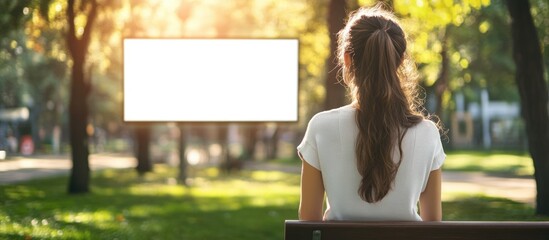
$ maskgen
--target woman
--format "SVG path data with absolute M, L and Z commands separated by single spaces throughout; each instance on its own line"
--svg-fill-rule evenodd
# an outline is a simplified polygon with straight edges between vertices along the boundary
M 338 58 L 343 71 L 343 80 L 350 90 L 353 102 L 349 105 L 316 114 L 310 121 L 302 143 L 298 147 L 298 153 L 302 160 L 301 193 L 299 216 L 301 220 L 351 220 L 440 221 L 442 213 L 441 204 L 441 166 L 445 158 L 437 125 L 431 121 L 424 118 L 418 109 L 420 105 L 415 94 L 414 69 L 407 60 L 405 35 L 394 16 L 378 7 L 360 9 L 351 15 L 344 29 L 339 32 Z M 327 209 L 322 213 L 325 193 Z

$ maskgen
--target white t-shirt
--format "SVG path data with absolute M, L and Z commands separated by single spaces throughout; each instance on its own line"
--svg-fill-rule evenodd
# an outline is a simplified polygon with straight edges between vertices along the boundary
M 403 157 L 392 188 L 381 201 L 374 203 L 369 203 L 361 199 L 357 192 L 362 178 L 357 169 L 355 153 L 355 146 L 358 129 L 355 120 L 355 110 L 352 106 L 348 105 L 340 108 L 318 113 L 310 121 L 303 140 L 297 148 L 307 163 L 321 171 L 327 199 L 327 208 L 324 216 L 325 220 L 408 221 L 421 221 L 417 208 L 420 193 L 424 191 L 431 171 L 438 169 L 442 166 L 445 157 L 438 130 L 433 122 L 426 120 L 407 130 L 402 142 Z M 397 163 L 399 152 L 397 146 L 393 151 L 393 158 Z

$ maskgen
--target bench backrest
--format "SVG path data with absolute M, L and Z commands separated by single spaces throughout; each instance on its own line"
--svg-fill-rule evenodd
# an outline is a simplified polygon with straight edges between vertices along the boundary
M 369 239 L 392 240 L 400 239 L 413 240 L 415 239 L 420 240 L 457 240 L 461 239 L 476 240 L 549 240 L 549 222 L 463 222 L 459 221 L 451 222 L 447 221 L 441 222 L 314 222 L 308 221 L 286 220 L 285 225 L 285 240 L 356 240 Z

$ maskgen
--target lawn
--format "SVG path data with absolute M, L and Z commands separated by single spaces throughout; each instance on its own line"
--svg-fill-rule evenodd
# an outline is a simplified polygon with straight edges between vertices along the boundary
M 155 165 L 155 172 L 139 178 L 133 169 L 94 172 L 92 183 L 92 194 L 70 196 L 66 194 L 66 177 L 53 178 L 14 185 L 0 186 L 0 239 L 240 239 L 283 239 L 283 223 L 285 219 L 296 219 L 299 196 L 299 175 L 274 171 L 244 171 L 229 176 L 221 174 L 214 168 L 203 169 L 195 173 L 192 187 L 185 187 L 175 183 L 176 170 L 162 165 Z M 549 220 L 533 216 L 533 209 L 528 205 L 494 197 L 462 194 L 454 196 L 443 203 L 445 220 Z
M 443 171 L 457 171 L 482 172 L 500 175 L 513 176 L 532 176 L 534 171 L 532 159 L 527 153 L 512 152 L 468 151 L 452 151 L 447 153 L 447 158 L 443 166 Z
M 231 176 L 220 176 L 216 169 L 210 168 L 197 173 L 192 187 L 186 187 L 176 184 L 172 176 L 176 176 L 176 170 L 157 165 L 154 173 L 139 178 L 133 169 L 121 170 L 107 170 L 94 174 L 92 184 L 92 194 L 69 196 L 65 193 L 67 179 L 63 177 L 30 182 L 16 185 L 0 186 L 0 239 L 241 239 L 283 239 L 283 219 L 295 219 L 297 211 L 299 176 L 279 172 L 247 171 Z

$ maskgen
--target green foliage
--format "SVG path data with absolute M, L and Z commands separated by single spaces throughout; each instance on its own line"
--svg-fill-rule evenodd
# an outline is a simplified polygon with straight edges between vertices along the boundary
M 538 37 L 540 41 L 540 45 L 541 47 L 544 64 L 544 71 L 545 69 L 544 79 L 549 82 L 549 2 L 542 0 L 530 0 L 531 6 L 531 13 L 534 20 L 534 24 L 536 25 L 537 29 Z
M 468 0 L 464 1 L 417 1 L 416 4 L 412 4 L 408 1 L 395 1 L 395 12 L 401 16 L 403 25 L 411 40 L 410 45 L 410 51 L 414 59 L 419 65 L 423 75 L 422 79 L 427 87 L 434 84 L 438 74 L 441 61 L 440 53 L 443 47 L 442 39 L 447 37 L 451 39 L 453 36 L 447 32 L 447 27 L 462 25 L 466 18 L 470 13 L 488 5 L 491 0 Z M 449 51 L 451 55 L 455 51 Z
M 4 35 L 14 30 L 19 29 L 27 21 L 32 17 L 31 9 L 37 9 L 39 14 L 43 16 L 48 16 L 49 5 L 52 0 L 19 0 L 15 1 L 0 1 L 0 35 Z
M 29 109 L 29 131 L 23 134 L 32 134 L 35 141 L 36 148 L 41 149 L 41 140 L 46 141 L 50 138 L 53 127 L 61 125 L 64 121 L 63 115 L 68 95 L 68 65 L 64 51 L 64 35 L 52 25 L 59 20 L 43 17 L 48 14 L 46 7 L 52 1 L 20 1 L 28 5 L 22 6 L 22 11 L 9 17 L 14 19 L 19 18 L 17 25 L 9 29 L 2 29 L 5 33 L 0 40 L 0 108 L 10 108 L 25 107 Z M 47 129 L 43 139 L 39 138 L 38 128 Z M 17 1 L 4 1 L 8 2 L 19 2 Z
M 23 33 L 23 30 L 17 30 L 8 34 L 8 38 L 1 39 L 0 43 L 3 47 L 0 51 L 0 79 L 0 85 L 5 85 L 9 87 L 5 88 L 0 88 L 2 99 L 0 106 L 9 107 L 17 107 L 43 104 L 40 107 L 46 108 L 46 104 L 50 101 L 56 101 L 56 103 L 60 103 L 63 90 L 60 86 L 67 74 L 67 65 L 55 58 L 50 57 L 52 45 L 56 44 L 56 38 L 61 36 L 44 29 L 40 38 L 35 40 Z M 11 95 L 9 86 L 19 86 L 18 94 L 13 96 Z
M 403 24 L 409 35 L 411 42 L 411 52 L 418 65 L 420 73 L 420 79 L 426 87 L 432 86 L 439 76 L 441 65 L 441 54 L 444 44 L 447 48 L 447 56 L 450 58 L 448 92 L 444 94 L 442 103 L 447 110 L 453 110 L 451 94 L 458 92 L 464 93 L 467 102 L 478 101 L 479 91 L 483 88 L 488 89 L 491 100 L 502 101 L 518 101 L 519 99 L 514 80 L 514 64 L 511 53 L 511 43 L 508 14 L 504 2 L 499 0 L 487 1 L 477 0 L 473 1 L 418 1 L 412 4 L 406 1 L 395 1 L 395 11 L 401 15 Z M 542 10 L 547 8 L 547 4 L 540 1 L 534 1 L 533 10 L 539 22 L 543 23 L 548 14 Z M 547 28 L 543 24 L 537 28 L 541 30 Z
M 455 65 L 459 65 L 453 75 L 453 82 L 450 89 L 454 91 L 474 92 L 481 88 L 486 88 L 488 89 L 491 100 L 506 101 L 518 101 L 519 98 L 514 79 L 515 66 L 512 57 L 512 42 L 510 37 L 509 20 L 507 11 L 503 2 L 495 0 L 492 4 L 479 11 L 472 12 L 465 20 L 461 26 L 451 28 L 450 31 L 452 35 L 452 47 L 457 50 L 452 57 Z M 468 67 L 459 66 L 460 61 L 468 61 Z M 474 94 L 478 95 L 478 91 Z

